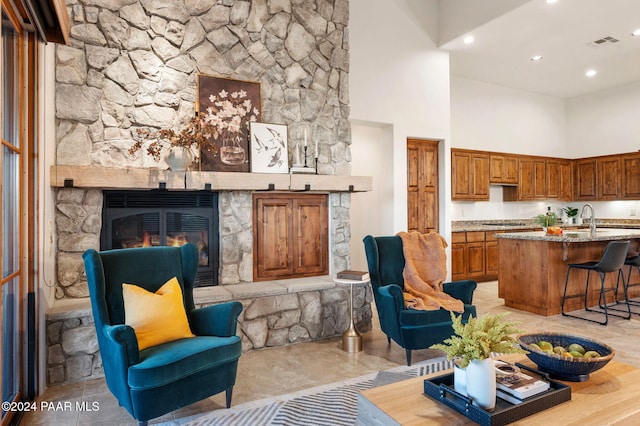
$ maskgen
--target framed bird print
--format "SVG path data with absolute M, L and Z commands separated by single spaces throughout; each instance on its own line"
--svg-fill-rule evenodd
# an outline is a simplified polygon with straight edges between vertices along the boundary
M 264 173 L 288 173 L 287 125 L 255 122 L 250 122 L 251 167 L 251 172 Z

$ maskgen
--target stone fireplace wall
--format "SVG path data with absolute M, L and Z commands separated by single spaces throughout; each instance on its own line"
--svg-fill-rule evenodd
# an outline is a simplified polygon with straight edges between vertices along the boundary
M 56 72 L 57 164 L 112 167 L 167 167 L 145 155 L 132 156 L 128 153 L 136 127 L 178 127 L 194 114 L 196 97 L 196 77 L 198 73 L 221 77 L 261 82 L 262 121 L 288 125 L 290 161 L 293 147 L 303 140 L 304 129 L 308 128 L 311 141 L 318 142 L 318 173 L 350 175 L 350 141 L 348 82 L 348 0 L 66 0 L 72 23 L 70 45 L 56 47 Z M 58 241 L 56 298 L 79 298 L 88 296 L 80 255 L 86 248 L 99 248 L 101 191 L 64 188 L 57 192 L 56 221 Z M 220 284 L 232 284 L 252 281 L 251 191 L 220 192 Z M 330 198 L 330 256 L 334 269 L 343 269 L 349 266 L 349 194 L 332 194 Z

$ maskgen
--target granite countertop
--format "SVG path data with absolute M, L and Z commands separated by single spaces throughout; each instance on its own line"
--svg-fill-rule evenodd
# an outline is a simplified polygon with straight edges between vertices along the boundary
M 452 221 L 452 232 L 494 231 L 527 230 L 537 230 L 541 231 L 542 227 L 534 222 L 532 219 L 518 219 L 514 220 L 480 220 L 458 221 Z M 598 228 L 635 229 L 640 229 L 640 219 L 613 219 L 597 219 L 596 224 Z M 563 228 L 573 228 L 577 227 L 588 230 L 588 222 L 579 225 L 575 224 L 561 223 L 557 225 Z
M 496 234 L 497 238 L 544 241 L 561 242 L 579 242 L 602 241 L 620 240 L 636 238 L 640 238 L 640 229 L 610 228 L 597 228 L 596 235 L 592 236 L 588 227 L 585 229 L 564 231 L 562 235 L 548 235 L 543 231 L 534 231 L 511 233 L 504 233 Z

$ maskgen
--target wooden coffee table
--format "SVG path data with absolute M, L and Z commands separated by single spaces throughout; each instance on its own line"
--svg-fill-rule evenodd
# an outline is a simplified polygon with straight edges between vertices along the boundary
M 583 382 L 562 382 L 571 386 L 572 390 L 571 400 L 520 420 L 514 424 L 525 425 L 591 425 L 596 426 L 616 424 L 621 425 L 636 425 L 640 423 L 640 369 L 626 364 L 612 361 L 603 368 L 590 375 L 590 380 Z M 367 390 L 360 393 L 357 404 L 357 425 L 445 425 L 466 425 L 475 423 L 461 414 L 425 395 L 423 384 L 425 378 L 446 374 L 448 372 L 439 372 L 434 374 L 415 378 Z M 521 356 L 509 357 L 510 362 L 518 361 L 523 364 L 535 367 L 528 359 Z

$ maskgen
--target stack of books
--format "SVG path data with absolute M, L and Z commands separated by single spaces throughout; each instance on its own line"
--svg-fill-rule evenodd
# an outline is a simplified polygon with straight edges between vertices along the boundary
M 337 278 L 339 279 L 357 281 L 368 281 L 370 278 L 369 273 L 365 271 L 343 270 L 337 274 Z
M 496 395 L 502 399 L 513 404 L 520 404 L 526 399 L 544 392 L 550 388 L 550 383 L 542 378 L 537 378 L 521 372 L 518 372 L 512 375 L 497 375 L 496 380 L 497 384 Z

